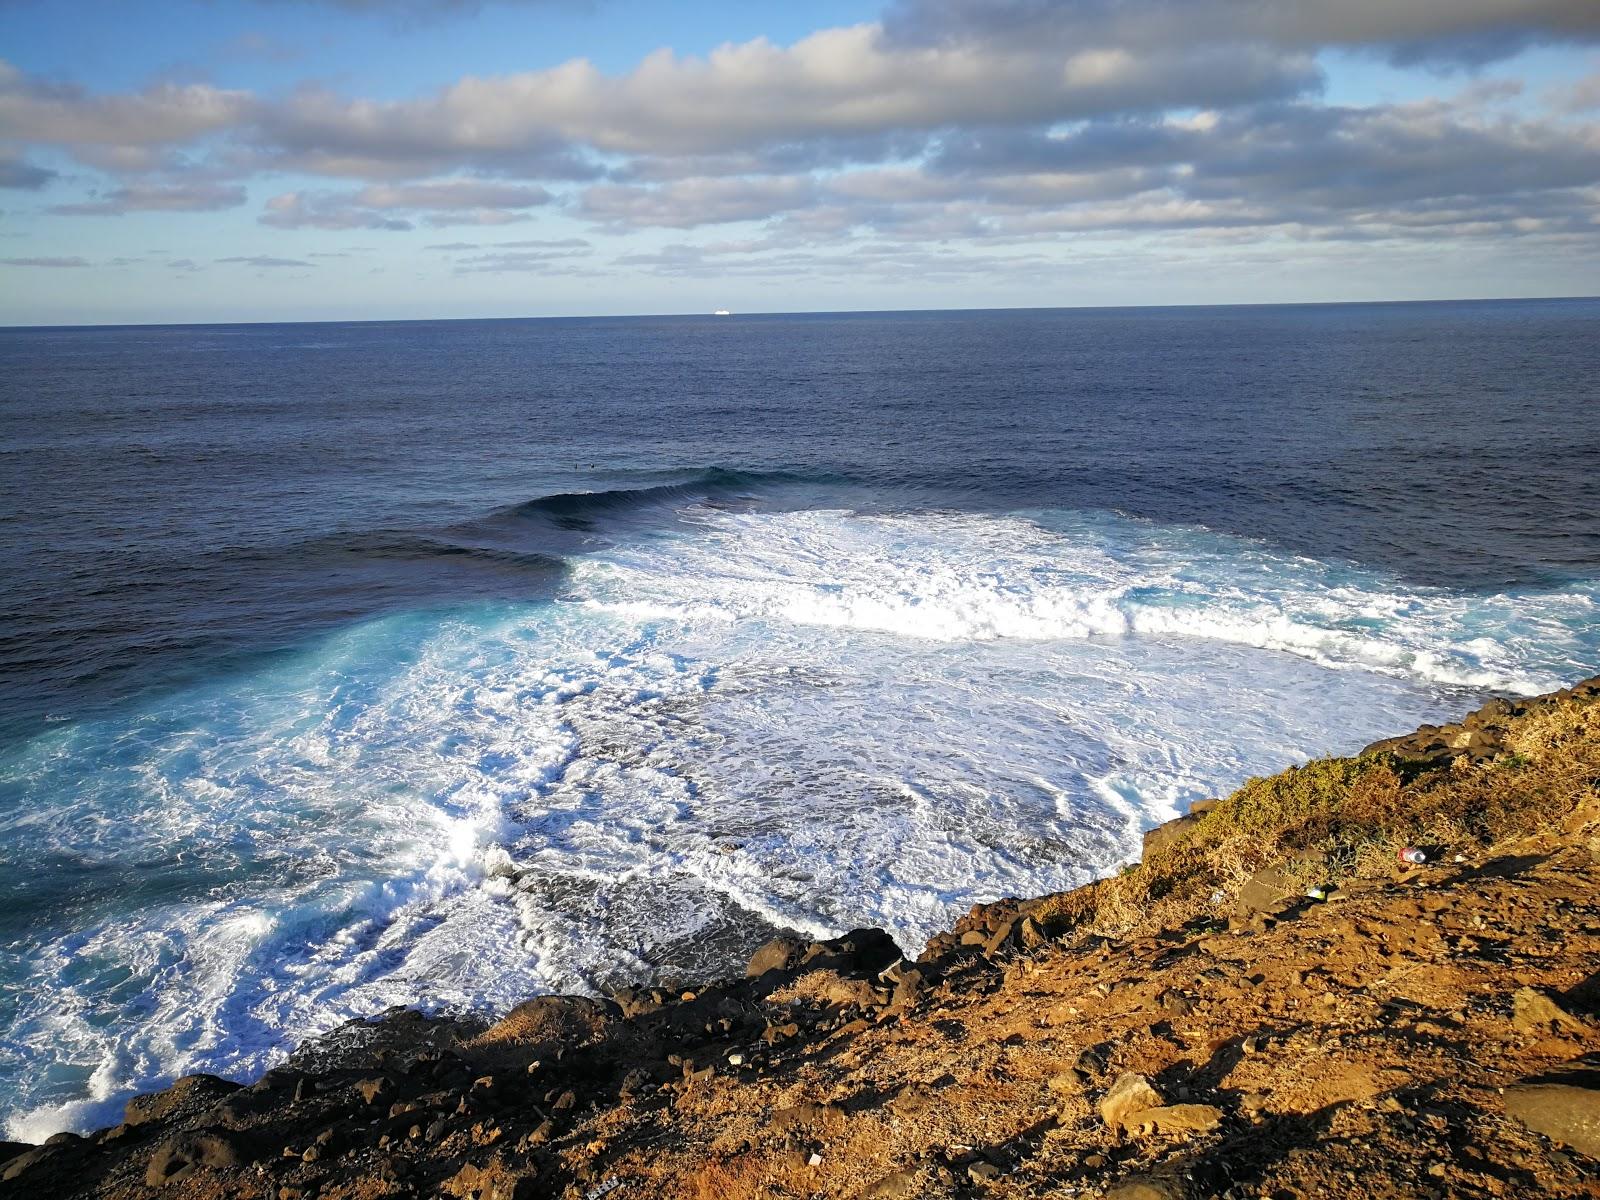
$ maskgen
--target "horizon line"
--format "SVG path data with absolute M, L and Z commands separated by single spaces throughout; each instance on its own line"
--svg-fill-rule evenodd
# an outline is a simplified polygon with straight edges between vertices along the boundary
M 645 313 L 607 313 L 458 317 L 349 318 L 266 320 L 89 322 L 57 324 L 12 324 L 0 322 L 0 331 L 26 331 L 300 325 L 372 325 L 534 321 L 635 320 L 758 317 L 908 315 L 943 313 L 1012 313 L 1080 311 L 1156 311 L 1180 309 L 1254 309 L 1308 307 L 1362 307 L 1441 304 L 1546 303 L 1600 300 L 1599 293 L 1574 295 L 1442 297 L 1399 299 L 1319 300 L 1173 303 L 1169 304 L 1049 305 L 883 309 L 747 310 L 720 314 L 703 310 Z

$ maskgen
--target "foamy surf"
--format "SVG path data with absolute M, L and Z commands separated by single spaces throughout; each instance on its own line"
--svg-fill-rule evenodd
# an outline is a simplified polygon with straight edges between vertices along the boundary
M 1464 705 L 1441 688 L 1540 690 L 1595 653 L 1592 590 L 1490 598 L 1408 587 L 1374 572 L 1274 553 L 1256 543 L 1102 515 L 732 511 L 688 505 L 689 524 L 637 535 L 576 560 L 561 600 L 385 618 L 327 639 L 290 660 L 192 688 L 111 720 L 52 728 L 0 763 L 0 842 L 13 876 L 25 862 L 64 890 L 6 928 L 0 971 L 0 1072 L 19 1083 L 5 1113 L 12 1138 L 110 1122 L 126 1095 L 188 1070 L 249 1074 L 306 1037 L 395 1003 L 499 1010 L 532 993 L 723 969 L 777 925 L 821 935 L 872 923 L 912 947 L 974 901 L 1075 886 L 1134 854 L 1142 828 L 1283 762 L 1343 749 Z
M 1112 515 L 1041 514 L 1039 519 L 952 514 L 862 515 L 841 511 L 707 515 L 703 538 L 638 545 L 580 564 L 577 589 L 590 605 L 636 619 L 676 619 L 690 624 L 751 619 L 848 628 L 937 641 L 1036 640 L 1169 636 L 1219 641 L 1302 656 L 1326 668 L 1378 671 L 1443 686 L 1533 694 L 1559 685 L 1565 671 L 1583 669 L 1583 631 L 1596 620 L 1592 590 L 1476 597 L 1411 586 L 1350 564 L 1326 564 L 1273 552 L 1254 543 L 1201 530 L 1175 530 Z M 1530 669 L 1530 660 L 1560 664 L 1555 670 Z

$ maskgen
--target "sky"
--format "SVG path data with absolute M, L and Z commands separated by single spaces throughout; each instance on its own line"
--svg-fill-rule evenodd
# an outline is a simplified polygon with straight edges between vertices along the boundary
M 1284 302 L 1595 294 L 1600 291 L 1600 0 L 812 0 L 805 4 L 565 0 L 0 0 L 0 324 L 451 318 L 648 313 Z

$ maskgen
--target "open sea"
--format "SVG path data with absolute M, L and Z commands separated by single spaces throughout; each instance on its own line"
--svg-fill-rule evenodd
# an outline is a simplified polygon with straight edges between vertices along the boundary
M 911 949 L 975 901 L 1076 886 L 1137 855 L 1141 831 L 1247 778 L 1464 711 L 1488 693 L 1536 693 L 1600 671 L 1600 300 L 1372 305 L 0 330 L 0 1123 L 14 1140 L 114 1123 L 127 1096 L 189 1071 L 249 1076 L 310 1035 L 393 1004 L 497 1011 L 533 994 L 726 971 L 779 926 L 822 935 L 879 924 Z

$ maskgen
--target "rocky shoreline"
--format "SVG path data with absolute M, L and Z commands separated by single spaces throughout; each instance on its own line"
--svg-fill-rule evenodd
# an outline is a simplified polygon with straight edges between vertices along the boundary
M 603 999 L 541 996 L 488 1026 L 401 1010 L 336 1030 L 247 1086 L 199 1075 L 130 1102 L 122 1125 L 85 1137 L 62 1133 L 38 1147 L 0 1143 L 0 1195 L 27 1197 L 475 1197 L 479 1200 L 790 1197 L 1053 1197 L 1600 1196 L 1600 678 L 1536 700 L 1495 701 L 1468 717 L 1250 784 L 1148 834 L 1143 865 L 1073 893 L 978 906 L 913 958 L 878 929 L 820 942 L 780 937 L 757 951 L 744 976 L 681 989 L 628 988 Z M 1415 845 L 1422 865 L 1395 855 Z

